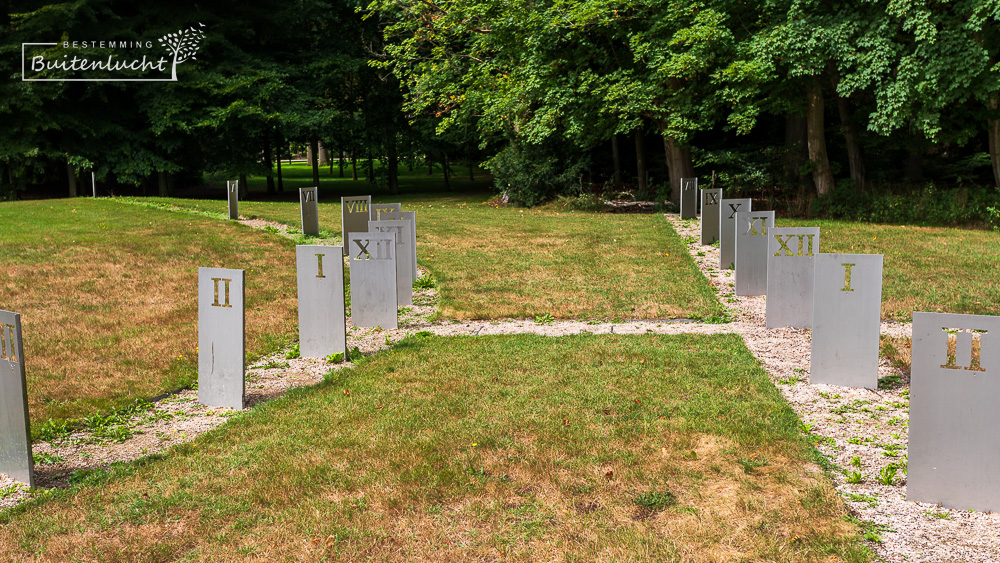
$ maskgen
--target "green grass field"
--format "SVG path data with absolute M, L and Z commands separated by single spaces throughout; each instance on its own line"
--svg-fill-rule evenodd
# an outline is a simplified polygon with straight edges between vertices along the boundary
M 425 195 L 377 199 L 402 202 L 404 209 L 417 211 L 418 261 L 438 279 L 442 316 L 455 319 L 530 318 L 548 313 L 558 318 L 691 318 L 719 316 L 723 313 L 709 285 L 688 256 L 684 245 L 661 215 L 618 215 L 558 210 L 554 208 L 526 209 L 490 206 L 488 196 L 436 194 L 432 199 Z M 298 203 L 249 201 L 240 203 L 241 216 L 260 218 L 295 226 L 300 223 Z M 335 236 L 340 233 L 340 204 L 326 201 L 321 191 L 319 208 L 321 232 Z M 220 214 L 226 203 L 214 201 L 154 198 L 150 201 Z
M 248 355 L 254 357 L 278 348 L 296 335 L 296 287 L 293 243 L 286 239 L 249 228 L 212 219 L 126 205 L 112 200 L 73 199 L 0 203 L 0 268 L 0 308 L 22 313 L 29 405 L 33 428 L 50 419 L 75 418 L 106 411 L 192 384 L 197 379 L 197 267 L 202 266 L 240 268 L 246 270 L 246 338 Z
M 68 490 L 53 491 L 2 516 L 0 551 L 13 558 L 44 560 L 144 560 L 257 558 L 272 561 L 367 560 L 390 561 L 436 560 L 697 561 L 776 560 L 791 561 L 870 560 L 828 479 L 811 465 L 810 447 L 798 430 L 798 420 L 738 336 L 577 336 L 562 337 L 412 337 L 354 367 L 332 374 L 325 384 L 293 391 L 290 395 L 235 417 L 231 422 L 163 455 L 97 473 Z
M 775 226 L 815 226 L 821 228 L 821 253 L 884 254 L 882 317 L 910 322 L 913 311 L 1000 315 L 1000 245 L 1000 232 L 971 229 L 887 225 L 827 220 L 801 220 L 779 219 Z

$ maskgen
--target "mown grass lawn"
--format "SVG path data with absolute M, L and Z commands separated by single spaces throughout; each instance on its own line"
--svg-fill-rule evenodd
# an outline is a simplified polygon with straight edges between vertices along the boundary
M 884 254 L 882 317 L 910 322 L 913 311 L 1000 315 L 1000 233 L 992 231 L 956 228 L 874 224 L 847 221 L 778 219 L 775 226 L 817 226 L 821 228 L 821 253 Z
M 404 209 L 417 211 L 418 260 L 439 282 L 441 314 L 452 319 L 532 318 L 549 313 L 557 318 L 612 319 L 635 318 L 693 318 L 721 316 L 723 311 L 710 287 L 688 255 L 684 245 L 662 215 L 621 215 L 560 210 L 554 207 L 527 209 L 491 206 L 487 195 L 436 194 L 432 197 L 425 195 L 378 198 L 376 201 L 402 201 Z M 245 201 L 240 203 L 240 215 L 299 226 L 298 203 Z M 325 236 L 341 233 L 339 198 L 330 203 L 321 192 L 319 208 L 321 230 Z M 149 201 L 203 211 L 222 212 L 225 202 L 154 198 Z
M 511 337 L 413 337 L 350 368 L 331 374 L 325 384 L 301 390 L 233 418 L 231 422 L 165 454 L 95 474 L 69 490 L 53 491 L 2 516 L 0 551 L 12 558 L 47 560 L 137 560 L 254 558 L 271 561 L 555 560 L 604 561 L 870 560 L 855 528 L 844 520 L 845 509 L 827 477 L 811 462 L 810 446 L 798 430 L 798 420 L 738 336 L 571 336 L 559 338 L 526 335 Z
M 202 266 L 237 268 L 246 270 L 246 339 L 248 355 L 257 356 L 288 342 L 296 334 L 296 287 L 293 243 L 283 238 L 218 220 L 126 205 L 112 200 L 73 199 L 0 203 L 0 308 L 22 313 L 29 407 L 36 436 L 41 422 L 53 419 L 76 418 L 121 407 L 137 399 L 145 399 L 192 384 L 197 379 L 197 267 Z

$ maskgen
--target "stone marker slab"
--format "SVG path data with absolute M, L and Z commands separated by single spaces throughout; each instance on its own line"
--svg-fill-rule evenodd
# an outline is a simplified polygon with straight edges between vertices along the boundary
M 310 188 L 300 188 L 300 208 L 302 231 L 304 235 L 319 236 L 318 207 L 318 187 L 312 187 Z
M 380 214 L 382 220 L 407 220 L 411 221 L 411 231 L 410 235 L 411 243 L 412 263 L 411 272 L 412 280 L 416 281 L 418 272 L 417 267 L 416 240 L 416 227 L 415 212 L 411 211 L 393 212 L 386 213 L 384 212 Z
M 24 357 L 20 314 L 7 311 L 0 311 L 0 471 L 14 479 L 31 487 L 34 487 L 34 468 L 30 435 L 30 428 L 25 376 Z
M 735 263 L 735 239 L 736 227 L 735 216 L 738 211 L 751 211 L 751 199 L 747 198 L 741 199 L 721 199 L 720 221 L 720 269 L 726 269 L 734 267 Z
M 698 188 L 698 178 L 680 178 L 681 187 L 680 192 L 680 218 L 683 220 L 697 218 Z
M 375 221 L 382 220 L 380 213 L 398 212 L 402 211 L 400 203 L 380 203 L 378 204 L 371 204 L 370 211 L 370 220 Z
M 199 268 L 198 298 L 198 364 L 199 368 L 198 393 L 199 403 L 210 406 L 223 406 L 240 410 L 244 408 L 245 386 L 245 343 L 244 270 L 213 268 Z
M 701 235 L 700 244 L 705 245 L 710 245 L 720 239 L 721 210 L 722 192 L 722 188 L 709 188 L 701 190 Z
M 736 213 L 735 222 L 736 229 L 735 238 L 735 254 L 734 293 L 739 296 L 752 296 L 765 295 L 767 291 L 767 265 L 768 235 L 774 224 L 774 211 L 741 211 Z
M 939 504 L 952 509 L 998 512 L 1000 506 L 1000 408 L 1000 317 L 991 316 L 913 312 L 912 334 L 907 489 L 906 500 Z M 948 354 L 953 344 L 955 354 Z
M 820 251 L 820 229 L 816 227 L 787 227 L 785 228 L 772 228 L 768 234 L 766 306 L 766 328 L 773 328 L 789 326 L 799 328 L 812 328 L 814 259 Z
M 371 195 L 367 196 L 354 196 L 341 198 L 342 213 L 342 236 L 344 243 L 344 252 L 345 256 L 349 252 L 348 241 L 350 233 L 364 233 L 368 231 L 368 221 L 371 220 Z
M 346 353 L 346 325 L 343 248 L 339 246 L 297 245 L 296 249 L 299 338 L 301 356 L 322 358 L 335 353 Z
M 395 233 L 350 233 L 349 243 L 351 302 L 351 323 L 359 327 L 374 327 L 379 326 L 384 329 L 398 329 L 397 304 L 397 284 L 396 237 Z
M 397 288 L 397 306 L 412 305 L 413 285 L 414 281 L 411 276 L 412 266 L 412 252 L 409 247 L 411 243 L 411 228 L 409 220 L 388 220 L 376 221 L 369 221 L 369 232 L 395 233 L 396 239 L 396 250 L 397 270 L 396 274 Z
M 814 257 L 813 321 L 811 345 L 810 382 L 853 387 L 877 388 L 878 376 L 880 316 L 883 263 L 883 255 L 837 254 L 819 254 Z
M 228 206 L 229 220 L 238 220 L 238 180 L 233 181 L 227 181 L 227 190 Z

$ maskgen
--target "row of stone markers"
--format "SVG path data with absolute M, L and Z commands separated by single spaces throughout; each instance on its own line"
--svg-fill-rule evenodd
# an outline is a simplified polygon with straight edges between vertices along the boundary
M 346 316 L 343 255 L 349 251 L 352 324 L 359 327 L 398 328 L 398 306 L 412 304 L 412 287 L 417 275 L 415 213 L 402 211 L 400 203 L 371 205 L 371 196 L 341 198 L 343 246 L 297 245 L 296 256 L 300 354 L 306 357 L 324 357 L 333 354 L 346 354 Z M 242 410 L 245 396 L 244 335 L 244 271 L 232 269 L 199 268 L 199 403 Z M 319 233 L 317 188 L 300 188 L 300 209 L 304 234 Z M 233 182 L 227 191 L 236 192 Z
M 323 357 L 347 353 L 344 273 L 344 254 L 350 247 L 352 322 L 355 326 L 394 329 L 398 327 L 397 306 L 412 304 L 412 287 L 417 275 L 415 213 L 402 211 L 399 203 L 372 205 L 370 196 L 342 198 L 342 230 L 347 246 L 296 245 L 297 286 L 300 354 L 305 357 Z M 198 268 L 198 403 L 243 410 L 245 401 L 245 284 L 244 269 Z M 0 310 L 0 472 L 34 487 L 34 473 L 22 341 L 21 318 L 17 313 Z M 312 225 L 318 233 L 318 210 L 316 206 L 316 188 L 303 188 L 300 202 L 304 229 Z M 238 184 L 232 182 L 227 186 L 231 216 L 239 216 L 234 203 Z
M 707 245 L 719 240 L 721 269 L 734 268 L 735 294 L 745 296 L 766 295 L 766 327 L 788 327 L 811 328 L 810 383 L 877 389 L 883 255 L 820 254 L 820 229 L 815 227 L 774 228 L 774 211 L 755 212 L 750 199 L 722 199 L 722 189 L 701 189 L 701 244 Z M 996 406 L 1000 393 L 1000 318 L 991 316 L 914 312 L 912 326 L 907 499 L 961 510 L 1000 511 L 1000 411 Z M 696 179 L 682 179 L 681 219 L 690 218 L 698 203 Z

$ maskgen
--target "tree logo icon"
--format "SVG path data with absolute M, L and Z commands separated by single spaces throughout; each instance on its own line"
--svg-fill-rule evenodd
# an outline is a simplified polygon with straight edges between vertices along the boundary
M 192 27 L 180 30 L 175 33 L 169 33 L 158 40 L 160 44 L 173 56 L 172 67 L 172 81 L 177 81 L 177 65 L 183 63 L 190 59 L 196 59 L 196 55 L 201 42 L 205 35 L 201 28 L 205 28 L 204 24 L 199 23 L 199 29 Z

